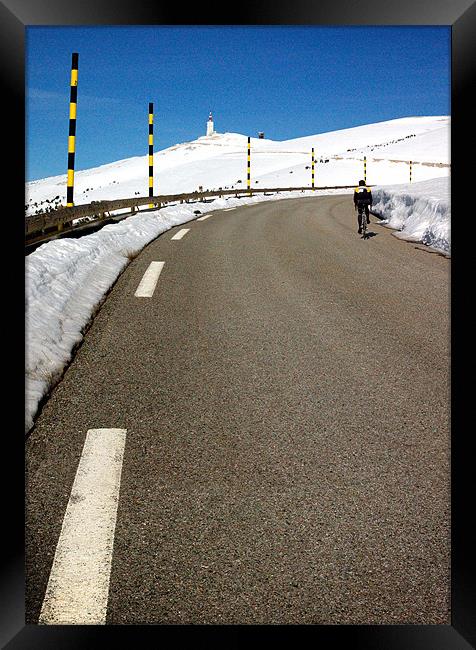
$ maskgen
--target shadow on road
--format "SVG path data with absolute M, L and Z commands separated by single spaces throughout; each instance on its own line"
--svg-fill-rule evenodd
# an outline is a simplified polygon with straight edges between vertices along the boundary
M 367 231 L 366 235 L 364 235 L 360 238 L 365 239 L 370 238 L 378 235 L 376 234 L 379 234 L 372 231 Z

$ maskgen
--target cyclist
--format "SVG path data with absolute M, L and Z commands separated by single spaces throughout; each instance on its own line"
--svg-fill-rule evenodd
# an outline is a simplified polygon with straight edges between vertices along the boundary
M 361 234 L 362 230 L 362 215 L 364 211 L 367 219 L 367 224 L 370 224 L 369 211 L 369 206 L 371 206 L 373 201 L 371 190 L 366 185 L 365 180 L 360 180 L 358 187 L 355 188 L 353 197 L 354 203 L 354 209 L 358 211 L 358 233 Z

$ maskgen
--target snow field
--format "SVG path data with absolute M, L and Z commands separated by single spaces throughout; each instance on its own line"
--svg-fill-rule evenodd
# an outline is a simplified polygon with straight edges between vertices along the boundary
M 315 148 L 315 185 L 320 186 L 355 185 L 363 175 L 363 157 L 367 156 L 367 183 L 372 184 L 406 183 L 409 179 L 409 160 L 413 160 L 413 181 L 421 181 L 449 174 L 449 116 L 405 118 L 279 142 L 267 139 L 251 138 L 251 187 L 262 188 L 311 186 L 311 148 Z M 154 194 L 176 194 L 196 191 L 201 186 L 205 189 L 241 189 L 246 187 L 247 163 L 247 136 L 235 133 L 216 134 L 154 152 Z M 75 171 L 74 204 L 85 204 L 95 201 L 148 195 L 148 156 L 144 155 L 108 164 L 92 169 Z M 45 201 L 66 202 L 66 174 L 26 183 L 27 214 L 34 214 L 37 209 L 53 205 Z

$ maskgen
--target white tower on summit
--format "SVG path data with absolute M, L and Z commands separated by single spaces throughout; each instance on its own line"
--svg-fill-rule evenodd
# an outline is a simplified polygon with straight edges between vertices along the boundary
M 214 126 L 212 114 L 210 111 L 209 117 L 207 123 L 207 129 L 206 134 L 207 136 L 212 135 L 216 132 L 214 130 Z

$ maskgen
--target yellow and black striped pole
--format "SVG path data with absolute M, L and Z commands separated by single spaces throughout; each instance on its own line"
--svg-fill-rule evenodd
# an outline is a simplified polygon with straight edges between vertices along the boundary
M 364 181 L 366 185 L 367 183 L 367 163 L 366 156 L 364 156 Z
M 248 149 L 247 168 L 247 187 L 249 191 L 250 197 L 251 195 L 251 188 L 250 167 L 250 152 L 251 154 L 250 145 L 250 137 L 248 137 L 247 144 Z
M 72 64 L 70 90 L 70 111 L 69 126 L 68 149 L 67 193 L 67 207 L 73 207 L 74 173 L 75 150 L 76 128 L 77 98 L 78 68 L 78 61 L 79 57 L 78 53 L 72 53 Z
M 315 188 L 314 179 L 314 169 L 315 161 L 314 152 L 314 148 L 312 148 L 312 190 L 316 189 Z
M 410 183 L 412 183 L 412 161 L 410 161 Z
M 149 139 L 148 141 L 149 145 L 148 150 L 149 172 L 149 197 L 153 197 L 153 103 L 149 103 Z M 149 208 L 153 208 L 153 204 L 149 204 Z

